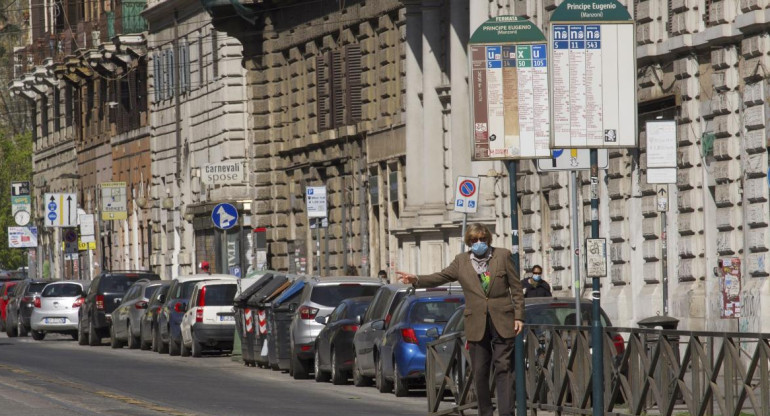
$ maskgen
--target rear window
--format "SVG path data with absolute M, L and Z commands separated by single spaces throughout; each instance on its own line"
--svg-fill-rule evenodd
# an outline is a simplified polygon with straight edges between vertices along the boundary
M 380 286 L 353 284 L 343 284 L 341 285 L 319 286 L 314 286 L 310 299 L 312 302 L 329 307 L 337 307 L 343 300 L 355 297 L 366 296 L 373 296 Z
M 451 316 L 460 304 L 455 302 L 435 301 L 422 301 L 414 304 L 411 310 L 409 319 L 411 323 L 446 323 Z
M 46 282 L 41 282 L 39 283 L 30 283 L 26 291 L 28 293 L 40 293 L 48 283 Z
M 194 287 L 197 283 L 202 280 L 196 280 L 194 281 L 187 281 L 180 284 L 176 284 L 174 289 L 174 293 L 169 297 L 172 299 L 188 299 L 191 297 Z
M 160 286 L 161 285 L 155 285 L 153 286 L 147 286 L 145 287 L 143 296 L 144 298 L 151 299 L 154 294 Z
M 204 300 L 206 306 L 225 306 L 232 305 L 237 289 L 237 285 L 234 284 L 230 285 L 211 285 L 205 287 L 205 296 Z
M 71 284 L 50 284 L 43 289 L 41 296 L 44 297 L 71 297 L 78 296 L 82 294 L 82 289 L 80 285 L 69 283 Z
M 114 275 L 102 278 L 100 284 L 102 293 L 125 293 L 130 287 L 134 283 L 140 278 L 138 277 L 134 277 L 130 278 L 126 276 Z

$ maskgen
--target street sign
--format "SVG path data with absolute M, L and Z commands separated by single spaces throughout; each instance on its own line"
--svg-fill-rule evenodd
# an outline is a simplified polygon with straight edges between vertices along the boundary
M 474 32 L 469 41 L 469 54 L 471 61 L 471 105 L 473 148 L 473 160 L 508 159 L 523 159 L 549 157 L 550 123 L 548 112 L 549 104 L 548 86 L 549 62 L 545 37 L 537 26 L 525 18 L 514 16 L 499 16 L 486 21 Z
M 668 197 L 667 186 L 659 186 L 657 193 L 658 197 L 657 202 L 657 211 L 662 212 L 667 212 L 668 206 Z
M 8 248 L 32 248 L 37 247 L 38 242 L 37 239 L 37 227 L 8 227 Z
M 206 164 L 203 166 L 201 178 L 201 183 L 208 185 L 222 185 L 243 184 L 246 178 L 245 174 L 244 163 L 243 161 L 234 161 L 232 162 L 214 163 Z
M 455 198 L 454 211 L 456 212 L 469 213 L 476 213 L 477 211 L 478 200 L 479 178 L 473 177 L 458 176 Z
M 44 221 L 45 227 L 75 227 L 77 224 L 77 198 L 76 194 L 62 193 L 45 193 L 44 198 L 46 209 L 46 215 Z
M 211 217 L 214 225 L 218 228 L 225 230 L 232 228 L 237 225 L 238 219 L 238 211 L 234 205 L 227 203 L 220 203 L 212 210 Z
M 590 149 L 554 149 L 552 152 L 552 159 L 537 159 L 537 167 L 539 171 L 558 171 L 581 170 L 590 170 Z M 604 149 L 598 149 L 598 169 L 608 169 L 608 150 Z
M 81 239 L 79 239 L 78 242 L 78 251 L 96 250 L 96 243 L 97 242 L 93 241 L 88 242 Z
M 306 188 L 306 198 L 307 214 L 309 218 L 323 218 L 327 217 L 326 187 L 324 186 L 309 187 Z
M 29 223 L 32 211 L 31 208 L 30 183 L 27 181 L 16 181 L 11 183 L 11 213 L 17 225 L 24 226 Z
M 12 181 L 11 184 L 11 196 L 30 196 L 30 185 L 29 181 Z
M 603 238 L 586 238 L 586 261 L 587 275 L 589 278 L 600 277 L 606 277 L 607 273 L 606 260 L 606 240 Z
M 675 184 L 677 181 L 677 126 L 675 121 L 668 121 L 656 120 L 656 121 L 646 121 L 646 132 L 647 184 Z
M 87 242 L 95 241 L 94 234 L 95 234 L 94 223 L 94 215 L 90 214 L 80 214 L 79 217 L 79 221 L 81 240 Z
M 101 190 L 102 208 L 102 220 L 123 220 L 127 219 L 126 182 L 105 182 L 100 184 Z
M 590 2 L 579 0 L 565 0 L 556 9 L 550 19 L 549 30 L 551 65 L 550 87 L 552 104 L 550 109 L 552 138 L 551 148 L 629 148 L 637 146 L 636 54 L 635 23 L 624 6 L 616 0 L 597 0 Z
M 64 241 L 68 243 L 73 243 L 77 241 L 77 232 L 73 229 L 68 229 L 64 234 Z

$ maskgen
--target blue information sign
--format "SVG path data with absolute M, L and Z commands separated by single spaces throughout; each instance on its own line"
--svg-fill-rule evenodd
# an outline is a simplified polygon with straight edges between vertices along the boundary
M 212 210 L 211 217 L 214 225 L 218 228 L 226 230 L 231 228 L 238 224 L 238 211 L 234 205 L 227 203 L 220 203 Z

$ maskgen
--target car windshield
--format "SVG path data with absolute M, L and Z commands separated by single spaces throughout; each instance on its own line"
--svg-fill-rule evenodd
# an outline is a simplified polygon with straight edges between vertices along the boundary
M 237 289 L 237 285 L 233 284 L 222 284 L 218 285 L 205 286 L 205 306 L 225 306 L 232 305 Z
M 82 294 L 82 289 L 79 284 L 50 284 L 45 287 L 42 292 L 41 297 L 71 297 L 78 296 Z
M 438 301 L 421 301 L 414 304 L 411 310 L 409 319 L 411 323 L 446 323 L 459 305 L 458 303 L 440 300 Z
M 173 299 L 188 299 L 191 297 L 194 287 L 200 280 L 193 281 L 187 281 L 176 285 L 174 292 L 170 298 Z
M 380 286 L 372 285 L 350 284 L 339 284 L 341 285 L 317 286 L 313 289 L 310 299 L 312 302 L 329 307 L 335 307 L 340 304 L 343 300 L 355 297 L 368 296 L 373 296 Z
M 559 305 L 543 304 L 541 305 L 534 305 L 526 308 L 525 318 L 526 324 L 537 325 L 545 324 L 550 325 L 577 325 L 574 305 Z M 591 305 L 585 304 L 581 304 L 582 325 L 591 325 L 592 315 Z M 609 326 L 606 316 L 601 314 L 601 326 Z
M 27 289 L 27 293 L 40 293 L 48 283 L 46 282 L 40 282 L 38 283 L 31 283 Z

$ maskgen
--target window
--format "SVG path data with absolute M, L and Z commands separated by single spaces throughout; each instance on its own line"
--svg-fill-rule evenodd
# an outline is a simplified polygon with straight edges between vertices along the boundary
M 44 289 L 41 295 L 43 297 L 71 297 L 78 296 L 82 295 L 82 287 L 78 284 L 72 284 L 69 283 L 65 284 L 59 284 L 47 285 Z
M 54 130 L 57 131 L 61 129 L 61 92 L 58 86 L 53 87 L 53 106 Z
M 166 70 L 168 83 L 167 86 L 167 93 L 166 98 L 169 99 L 175 96 L 175 92 L 176 84 L 175 57 L 173 49 L 169 49 L 166 53 L 166 64 L 167 68 Z
M 204 38 L 202 34 L 198 37 L 198 69 L 199 87 L 203 86 L 205 81 L 204 78 L 204 47 L 203 49 Z
M 41 98 L 40 103 L 41 111 L 40 109 L 41 121 L 41 137 L 48 136 L 49 132 L 48 131 L 49 127 L 48 122 L 48 98 L 45 94 Z
M 218 78 L 219 74 L 219 70 L 218 66 L 219 62 L 219 51 L 217 35 L 217 31 L 213 30 L 211 31 L 212 45 L 212 61 L 213 77 L 214 79 Z
M 65 93 L 65 121 L 66 127 L 71 127 L 73 123 L 73 116 L 74 112 L 73 110 L 74 94 L 72 86 L 68 84 L 65 88 L 66 88 Z
M 215 284 L 205 286 L 205 293 L 203 290 L 198 294 L 203 293 L 205 305 L 208 306 L 231 306 L 237 290 L 237 284 Z
M 362 296 L 373 296 L 380 286 L 366 285 L 361 285 L 362 284 L 343 284 L 327 286 L 314 286 L 310 300 L 315 303 L 326 306 L 330 306 L 339 305 L 341 301 L 350 298 Z
M 354 124 L 361 120 L 362 115 L 361 108 L 361 50 L 358 44 L 345 45 L 344 51 L 329 51 L 316 58 L 317 115 L 318 119 L 318 130 L 321 131 L 346 125 Z
M 410 323 L 446 323 L 460 304 L 456 302 L 450 302 L 450 300 L 457 300 L 457 298 L 440 301 L 426 301 L 414 303 L 410 315 Z
M 180 92 L 184 94 L 190 91 L 190 68 L 189 49 L 189 45 L 186 41 L 182 41 L 179 46 L 179 53 L 178 51 L 179 59 L 179 74 Z
M 161 285 L 155 285 L 149 286 L 149 285 L 145 287 L 143 297 L 149 299 L 151 299 L 157 290 L 160 286 Z
M 153 78 L 154 96 L 154 100 L 156 103 L 162 100 L 162 87 L 161 80 L 162 82 L 161 61 L 161 56 L 158 52 L 153 55 Z

